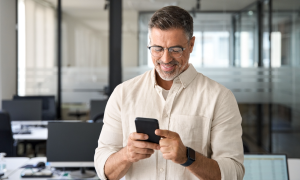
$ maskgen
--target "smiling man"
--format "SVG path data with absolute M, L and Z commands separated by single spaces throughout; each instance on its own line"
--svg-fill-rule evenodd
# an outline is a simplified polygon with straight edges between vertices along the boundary
M 127 180 L 177 179 L 228 180 L 242 180 L 244 175 L 241 118 L 237 104 L 232 92 L 223 86 L 199 73 L 195 69 L 189 62 L 189 57 L 193 50 L 195 39 L 193 35 L 193 19 L 187 11 L 175 6 L 167 6 L 154 13 L 149 23 L 150 41 L 148 48 L 151 53 L 155 68 L 137 77 L 123 83 L 116 87 L 107 104 L 104 119 L 104 125 L 98 143 L 95 155 L 95 166 L 99 176 L 102 180 L 107 179 L 119 179 L 125 175 Z M 148 138 L 146 134 L 136 133 L 135 122 L 136 117 L 154 118 L 158 120 L 160 128 L 154 132 L 162 137 L 159 144 L 142 141 Z

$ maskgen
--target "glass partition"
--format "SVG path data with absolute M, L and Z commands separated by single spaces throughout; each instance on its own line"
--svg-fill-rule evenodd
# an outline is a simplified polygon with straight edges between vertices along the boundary
M 31 95 L 56 95 L 57 91 L 57 77 L 56 54 L 56 14 L 54 5 L 45 1 L 27 0 L 18 0 L 18 95 L 22 96 Z
M 103 1 L 94 1 L 90 0 L 73 2 L 68 0 L 62 0 L 62 117 L 64 120 L 73 119 L 80 119 L 87 120 L 89 118 L 90 100 L 101 100 L 108 99 L 104 92 L 105 86 L 108 86 L 108 61 L 109 17 L 109 10 L 104 8 L 106 3 Z
M 272 135 L 273 141 L 273 152 L 278 153 L 285 153 L 289 155 L 289 157 L 295 157 L 299 158 L 300 146 L 299 144 L 300 140 L 300 94 L 300 80 L 299 66 L 300 58 L 299 52 L 300 46 L 300 15 L 299 11 L 294 11 L 292 6 L 289 11 L 285 10 L 276 9 L 273 11 L 272 36 L 272 46 L 271 57 L 272 61 L 273 89 L 272 97 L 273 101 L 273 107 L 272 111 L 273 117 Z M 274 7 L 278 7 L 275 1 Z M 292 144 L 294 148 L 290 148 Z

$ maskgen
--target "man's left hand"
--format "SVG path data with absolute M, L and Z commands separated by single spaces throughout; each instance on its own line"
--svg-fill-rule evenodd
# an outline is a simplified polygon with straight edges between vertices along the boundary
M 178 133 L 167 130 L 156 129 L 155 134 L 164 138 L 159 141 L 160 147 L 160 151 L 162 152 L 164 159 L 171 160 L 175 163 L 180 164 L 182 164 L 186 162 L 187 161 L 186 148 L 182 142 L 180 137 Z

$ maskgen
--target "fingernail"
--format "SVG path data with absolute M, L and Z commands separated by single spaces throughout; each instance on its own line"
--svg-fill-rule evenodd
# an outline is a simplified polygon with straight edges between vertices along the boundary
M 146 135 L 143 136 L 145 137 L 143 138 L 148 139 L 148 136 Z

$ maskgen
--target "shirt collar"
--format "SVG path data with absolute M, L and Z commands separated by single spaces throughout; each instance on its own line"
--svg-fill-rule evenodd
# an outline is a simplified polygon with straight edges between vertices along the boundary
M 189 65 L 188 69 L 183 72 L 177 77 L 173 80 L 173 84 L 175 82 L 180 82 L 183 86 L 185 88 L 191 83 L 196 76 L 198 72 L 196 70 L 192 64 L 189 64 Z M 153 85 L 154 88 L 156 84 L 157 86 L 156 78 L 155 67 L 154 67 L 151 73 L 151 78 Z

